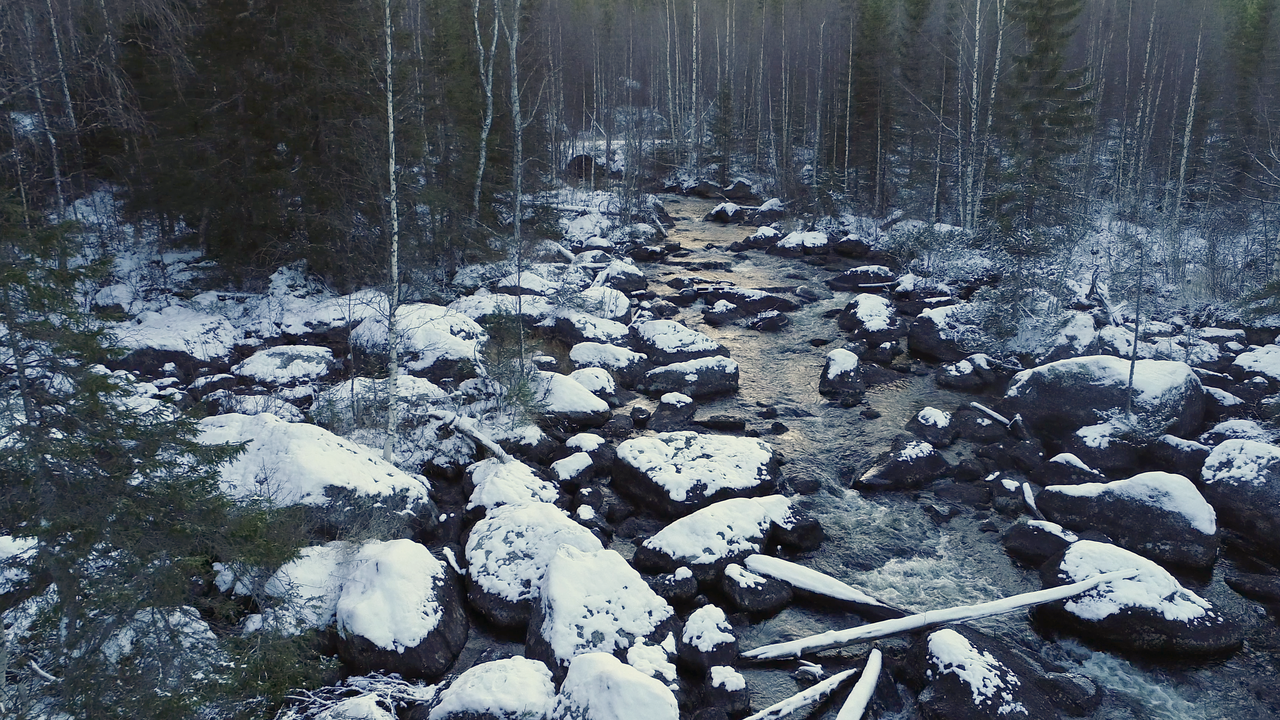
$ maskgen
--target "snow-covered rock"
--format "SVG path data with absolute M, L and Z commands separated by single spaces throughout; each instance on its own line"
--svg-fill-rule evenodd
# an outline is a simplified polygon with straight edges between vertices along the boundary
M 171 305 L 157 312 L 151 311 L 143 312 L 130 321 L 111 325 L 109 330 L 121 347 L 134 351 L 146 350 L 155 352 L 184 354 L 202 363 L 224 362 L 229 358 L 235 345 L 244 342 L 243 335 L 222 315 L 178 305 Z
M 337 651 L 345 664 L 360 674 L 376 670 L 399 673 L 407 677 L 431 678 L 441 674 L 450 666 L 466 642 L 469 625 L 458 588 L 451 571 L 425 547 L 410 540 L 394 540 L 387 542 L 372 541 L 364 544 L 348 562 L 349 570 L 336 606 L 336 623 L 340 638 Z
M 625 651 L 639 640 L 659 641 L 674 629 L 675 615 L 670 606 L 652 591 L 641 576 L 623 557 L 613 550 L 584 551 L 568 545 L 561 545 L 548 562 L 541 590 L 540 601 L 534 604 L 526 641 L 526 652 L 529 657 L 542 660 L 558 674 L 576 657 L 585 653 Z
M 633 387 L 651 367 L 647 355 L 612 345 L 593 342 L 583 342 L 573 346 L 570 352 L 570 360 L 577 369 L 598 368 L 607 370 L 614 374 L 624 387 Z
M 632 324 L 630 332 L 638 350 L 646 354 L 655 365 L 665 365 L 714 356 L 728 356 L 730 351 L 703 333 L 690 329 L 672 320 L 651 320 Z
M 857 404 L 865 394 L 866 385 L 863 380 L 858 355 L 846 349 L 837 349 L 828 353 L 826 362 L 819 380 L 818 390 L 820 394 L 836 398 L 843 404 L 850 406 Z
M 427 720 L 545 720 L 551 716 L 556 704 L 556 694 L 551 674 L 544 664 L 520 656 L 478 664 L 466 670 L 443 690 L 427 716 Z
M 675 696 L 669 688 L 660 681 L 648 676 L 605 652 L 592 652 L 576 656 L 569 666 L 553 716 L 555 720 L 679 720 L 679 709 Z
M 1219 545 L 1215 512 L 1189 479 L 1182 476 L 1163 472 L 1146 472 L 1125 480 L 1045 487 L 1036 498 L 1037 505 L 1048 519 L 1075 531 L 1096 530 L 1105 534 L 1121 546 L 1161 563 L 1196 568 L 1211 568 L 1216 559 Z
M 897 274 L 887 267 L 879 265 L 865 265 L 848 270 L 837 276 L 826 281 L 827 286 L 831 289 L 837 291 L 853 291 L 872 290 L 889 286 L 897 280 Z
M 209 417 L 199 421 L 201 443 L 210 444 L 247 443 L 246 449 L 219 469 L 220 487 L 237 499 L 262 498 L 280 505 L 305 505 L 316 509 L 313 513 L 316 523 L 331 527 L 353 527 L 375 516 L 406 533 L 428 530 L 436 525 L 438 511 L 429 496 L 429 485 L 423 476 L 407 474 L 381 458 L 380 454 L 313 425 L 286 422 L 270 414 L 253 415 L 232 414 Z
M 467 470 L 469 481 L 474 488 L 465 509 L 469 511 L 478 508 L 490 510 L 503 505 L 515 505 L 531 503 L 552 503 L 559 497 L 556 487 L 536 473 L 532 467 L 517 460 L 505 462 L 498 458 L 488 458 L 470 466 Z
M 1004 398 L 1006 415 L 1021 414 L 1029 427 L 1038 432 L 1053 434 L 1069 433 L 1110 419 L 1109 413 L 1123 413 L 1126 403 L 1130 364 L 1129 360 L 1108 356 L 1089 356 L 1055 362 L 1018 373 Z M 1190 367 L 1180 362 L 1149 360 L 1138 360 L 1135 367 L 1133 400 L 1134 411 L 1142 417 L 1144 425 L 1158 426 L 1166 432 L 1182 437 L 1194 435 L 1203 419 L 1205 403 L 1202 385 Z
M 1028 663 L 993 640 L 970 630 L 943 628 L 929 634 L 923 644 L 925 673 L 929 684 L 918 699 L 927 717 L 939 720 L 1006 719 L 1048 720 L 1061 717 L 1036 682 L 1038 674 Z
M 1251 440 L 1230 439 L 1215 447 L 1206 460 L 1201 475 L 1203 495 L 1216 509 L 1222 525 L 1240 534 L 1273 556 L 1280 556 L 1280 551 L 1276 551 L 1276 538 L 1280 536 L 1280 447 Z
M 906 425 L 906 429 L 915 434 L 936 447 L 947 447 L 954 442 L 958 428 L 952 421 L 951 413 L 927 405 L 917 413 Z
M 330 348 L 310 345 L 283 345 L 259 350 L 231 370 L 233 374 L 270 387 L 292 386 L 314 382 L 332 373 L 339 365 Z
M 774 578 L 762 576 L 748 570 L 736 563 L 730 563 L 726 567 L 720 583 L 721 590 L 736 610 L 758 616 L 767 616 L 779 612 L 793 600 L 793 591 L 790 585 Z
M 1252 349 L 1237 356 L 1227 370 L 1238 379 L 1244 379 L 1252 377 L 1262 377 L 1268 380 L 1273 386 L 1280 382 L 1280 345 L 1271 344 Z
M 647 279 L 643 271 L 634 265 L 623 261 L 615 260 L 597 274 L 593 282 L 593 286 L 611 288 L 627 294 L 643 290 L 647 287 Z
M 1201 655 L 1221 653 L 1240 646 L 1245 630 L 1240 623 L 1221 614 L 1205 599 L 1185 588 L 1161 566 L 1139 555 L 1114 545 L 1080 539 L 1041 568 L 1041 577 L 1047 588 L 1085 580 L 1110 571 L 1136 569 L 1140 573 L 1136 577 L 1106 582 L 1069 599 L 1040 606 L 1037 616 L 1074 632 L 1121 647 L 1142 651 L 1188 655 Z
M 545 418 L 553 422 L 574 427 L 598 427 L 606 423 L 611 417 L 611 411 L 608 403 L 595 396 L 591 391 L 570 377 L 556 373 L 538 371 L 533 378 L 534 396 L 540 410 Z
M 714 286 L 707 288 L 700 288 L 698 294 L 709 306 L 724 301 L 734 306 L 743 314 L 756 314 L 766 311 L 791 312 L 799 309 L 799 304 L 784 296 L 762 290 L 732 286 Z
M 876 490 L 915 488 L 939 477 L 949 469 L 947 461 L 930 443 L 908 436 L 900 436 L 894 440 L 889 451 L 882 454 L 873 465 L 854 480 L 854 486 L 859 489 Z
M 483 328 L 469 317 L 453 309 L 426 303 L 413 303 L 400 306 L 396 312 L 395 325 L 401 362 L 408 371 L 436 380 L 446 377 L 454 377 L 463 367 L 463 362 L 470 363 L 480 356 L 480 347 L 488 338 Z M 351 331 L 350 344 L 372 355 L 385 355 L 387 351 L 388 329 L 385 314 L 366 318 Z
M 767 249 L 769 254 L 785 257 L 800 257 L 804 255 L 825 252 L 829 246 L 830 242 L 826 233 L 818 231 L 796 231 L 788 234 Z
M 654 368 L 646 372 L 636 386 L 637 390 L 651 394 L 678 393 L 698 397 L 736 392 L 739 386 L 739 367 L 737 362 L 727 357 L 713 356 L 673 363 Z
M 908 329 L 908 347 L 913 354 L 945 362 L 956 362 L 964 359 L 970 355 L 965 346 L 965 339 L 975 334 L 976 328 L 963 322 L 961 318 L 960 311 L 963 305 L 950 305 L 922 311 L 910 325 Z
M 778 473 L 778 464 L 773 449 L 766 443 L 755 439 L 703 434 L 683 431 L 627 440 L 618 446 L 614 474 L 614 487 L 631 495 L 644 504 L 667 515 L 679 516 L 726 498 L 766 494 L 772 489 Z
M 708 580 L 729 562 L 738 561 L 750 554 L 760 552 L 773 526 L 790 526 L 794 524 L 790 500 L 780 494 L 757 498 L 733 498 L 714 503 L 675 521 L 639 545 L 633 562 L 642 570 L 657 572 L 670 572 L 681 566 L 689 566 L 701 580 Z
M 841 329 L 851 333 L 853 339 L 865 341 L 870 345 L 877 345 L 887 342 L 895 342 L 906 335 L 907 331 L 892 302 L 882 296 L 862 293 L 855 296 L 846 306 L 837 319 L 838 324 Z
M 705 605 L 692 613 L 687 619 L 678 644 L 678 656 L 682 664 L 700 673 L 705 673 L 715 666 L 731 666 L 736 662 L 738 655 L 738 642 L 723 610 L 715 605 Z
M 1041 520 L 1031 520 L 1023 515 L 1005 531 L 1002 539 L 1006 552 L 1036 568 L 1050 558 L 1062 552 L 1072 543 L 1080 539 L 1078 535 L 1055 523 Z
M 490 511 L 471 529 L 465 548 L 469 586 L 468 594 L 472 605 L 494 623 L 506 627 L 522 627 L 527 624 L 534 603 L 539 601 L 542 582 L 549 562 L 558 548 L 565 544 L 584 551 L 601 550 L 601 543 L 589 530 L 569 518 L 565 512 L 547 502 L 499 506 Z
M 942 364 L 934 376 L 939 387 L 972 392 L 976 392 L 1009 379 L 1019 368 L 997 361 L 986 354 L 978 353 L 961 360 Z

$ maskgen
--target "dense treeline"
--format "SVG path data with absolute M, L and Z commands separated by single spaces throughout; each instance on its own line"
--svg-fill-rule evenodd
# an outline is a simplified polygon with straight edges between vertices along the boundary
M 633 196 L 652 179 L 696 174 L 723 181 L 741 173 L 764 180 L 765 190 L 827 211 L 839 206 L 882 217 L 894 211 L 990 233 L 992 241 L 1027 253 L 1066 240 L 1097 209 L 1167 231 L 1166 273 L 1176 281 L 1188 261 L 1214 263 L 1214 257 L 1185 257 L 1179 230 L 1195 225 L 1208 238 L 1253 227 L 1263 252 L 1251 269 L 1253 281 L 1267 279 L 1274 253 L 1278 24 L 1275 0 L 630 0 L 397 0 L 392 4 L 398 180 L 413 212 L 405 213 L 406 252 L 447 265 L 509 230 L 510 210 L 495 214 L 493 201 L 521 180 L 526 191 L 556 176 L 580 151 L 626 158 L 613 182 Z M 151 222 L 167 237 L 199 246 L 248 270 L 303 256 L 328 276 L 363 281 L 356 268 L 380 267 L 388 237 L 382 4 L 348 0 L 128 0 L 25 0 L 5 6 L 3 22 L 4 174 L 30 204 L 55 209 L 105 179 L 121 190 L 131 219 Z M 1219 294 L 1238 280 L 1223 277 Z

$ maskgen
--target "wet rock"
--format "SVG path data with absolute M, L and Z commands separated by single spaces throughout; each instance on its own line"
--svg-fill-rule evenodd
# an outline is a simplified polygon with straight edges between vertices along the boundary
M 827 354 L 827 360 L 819 380 L 818 390 L 820 394 L 836 399 L 844 405 L 850 407 L 860 402 L 866 391 L 866 385 L 863 381 L 859 358 L 849 350 L 837 349 Z
M 942 364 L 937 371 L 935 377 L 939 387 L 970 392 L 977 392 L 997 386 L 1011 378 L 1020 368 L 1010 364 L 998 361 L 985 354 L 974 354 L 964 359 Z
M 670 392 L 661 396 L 658 406 L 647 422 L 646 428 L 658 432 L 666 432 L 683 429 L 691 422 L 697 409 L 697 405 L 689 396 L 676 392 Z
M 1091 678 L 1075 673 L 1063 673 L 1051 672 L 1036 680 L 1037 684 L 1055 706 L 1073 716 L 1085 716 L 1094 712 L 1101 704 L 1103 697 L 1103 691 Z
M 656 262 L 662 259 L 666 254 L 663 248 L 650 245 L 646 245 L 631 250 L 628 254 L 630 258 L 638 262 Z
M 1049 587 L 1081 581 L 1109 571 L 1136 569 L 1140 572 L 1134 579 L 1110 581 L 1069 599 L 1040 606 L 1034 613 L 1037 619 L 1081 635 L 1119 647 L 1146 652 L 1188 656 L 1216 655 L 1232 651 L 1241 644 L 1246 630 L 1239 622 L 1220 613 L 1211 603 L 1183 587 L 1165 570 L 1156 563 L 1117 546 L 1081 539 L 1047 562 L 1041 569 L 1042 581 Z
M 1205 498 L 1213 505 L 1223 526 L 1238 533 L 1274 558 L 1280 554 L 1275 548 L 1275 539 L 1280 536 L 1280 447 L 1249 440 L 1227 440 L 1212 451 L 1205 463 L 1202 473 L 1201 489 Z
M 906 424 L 906 429 L 936 447 L 948 447 L 953 443 L 957 434 L 957 429 L 953 423 L 951 414 L 933 407 L 925 407 Z
M 718 205 L 703 217 L 703 222 L 716 222 L 726 224 L 740 224 L 746 220 L 748 211 L 744 208 L 732 202 L 726 202 Z
M 731 666 L 713 666 L 708 672 L 703 691 L 703 702 L 706 708 L 698 712 L 706 714 L 695 715 L 695 720 L 714 720 L 727 719 L 730 714 L 734 716 L 748 712 L 750 698 L 745 678 Z
M 636 424 L 630 415 L 617 413 L 602 427 L 600 428 L 600 432 L 607 437 L 616 439 L 629 437 L 636 430 Z
M 742 318 L 746 314 L 741 308 L 726 300 L 719 300 L 706 309 L 703 314 L 703 321 L 713 327 L 718 327 L 732 323 Z
M 1004 470 L 1013 470 L 1024 473 L 1030 473 L 1043 463 L 1045 454 L 1042 445 L 1037 441 L 1019 441 L 1007 440 L 1001 442 L 990 444 L 978 449 L 977 454 L 979 458 L 988 458 L 995 462 L 996 466 Z
M 947 461 L 929 443 L 906 436 L 899 436 L 894 441 L 889 451 L 881 455 L 873 465 L 854 480 L 853 487 L 860 490 L 887 490 L 916 488 L 943 475 L 949 468 Z
M 725 569 L 720 588 L 735 609 L 758 617 L 775 614 L 791 603 L 794 594 L 790 586 L 778 580 L 761 576 L 751 572 L 735 563 L 731 563 Z
M 426 548 L 410 540 L 395 540 L 387 542 L 372 541 L 361 546 L 337 603 L 338 654 L 347 668 L 355 674 L 364 674 L 374 671 L 395 672 L 409 678 L 433 678 L 439 676 L 451 665 L 466 642 L 469 625 L 457 583 L 451 571 Z
M 1033 666 L 1018 654 L 1010 651 L 997 641 L 967 628 L 946 628 L 930 633 L 922 645 L 928 685 L 918 698 L 925 717 L 931 720 L 957 720 L 1026 718 L 1032 720 L 1059 718 L 1059 713 L 1035 681 L 1044 675 L 1042 669 Z
M 985 414 L 969 408 L 962 408 L 952 415 L 952 424 L 957 428 L 957 436 L 962 439 L 981 444 L 987 444 L 999 442 L 1009 439 L 1009 435 L 1006 427 Z
M 1280 576 L 1247 573 L 1237 571 L 1226 573 L 1225 580 L 1227 585 L 1237 592 L 1246 597 L 1265 604 L 1276 606 L 1280 606 Z
M 784 314 L 778 311 L 770 310 L 759 313 L 749 321 L 748 326 L 751 329 L 762 332 L 777 332 L 788 326 L 790 322 L 789 318 Z
M 679 314 L 680 308 L 676 305 L 670 302 L 663 300 L 654 300 L 650 305 L 648 309 L 656 316 L 660 318 L 673 318 Z
M 1003 544 L 1008 554 L 1034 567 L 1039 567 L 1050 558 L 1062 552 L 1072 543 L 1080 539 L 1078 535 L 1055 523 L 1041 520 L 1033 520 L 1023 516 L 1007 528 L 1003 535 Z
M 1073 530 L 1093 529 L 1107 534 L 1119 545 L 1163 564 L 1202 569 L 1212 567 L 1216 559 L 1219 544 L 1214 511 L 1188 478 L 1163 472 L 1147 472 L 1122 481 L 1045 487 L 1036 498 L 1038 506 L 1048 519 Z
M 678 393 L 695 397 L 701 397 L 736 392 L 739 386 L 739 368 L 737 362 L 727 357 L 715 356 L 674 363 L 654 368 L 646 373 L 636 387 L 639 391 L 651 394 Z
M 1074 455 L 1069 453 L 1061 453 L 1051 458 L 1031 471 L 1030 476 L 1031 481 L 1040 486 L 1063 485 L 1076 485 L 1086 483 L 1094 483 L 1107 482 L 1108 478 L 1102 474 L 1091 468 Z
M 673 432 L 628 440 L 618 446 L 613 485 L 620 491 L 629 494 L 642 504 L 668 516 L 680 516 L 723 499 L 769 494 L 778 476 L 778 462 L 772 447 L 758 440 L 717 435 L 702 435 L 692 432 Z
M 713 430 L 723 432 L 742 432 L 746 426 L 746 419 L 738 416 L 721 414 L 717 414 L 693 421 L 697 424 L 709 430 Z
M 1108 356 L 1091 356 L 1055 362 L 1017 374 L 1003 401 L 1007 414 L 1020 414 L 1035 432 L 1051 436 L 1066 434 L 1110 420 L 1110 413 L 1123 412 L 1128 394 L 1129 360 Z M 1187 365 L 1171 361 L 1139 360 L 1136 365 L 1134 412 L 1142 417 L 1143 424 L 1182 437 L 1194 434 L 1203 420 L 1205 407 L 1204 392 L 1199 380 Z

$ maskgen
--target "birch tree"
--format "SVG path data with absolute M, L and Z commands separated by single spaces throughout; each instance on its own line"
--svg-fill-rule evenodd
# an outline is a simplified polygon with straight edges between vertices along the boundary
M 384 459 L 389 462 L 394 461 L 396 435 L 398 430 L 398 398 L 397 387 L 399 372 L 399 336 L 396 316 L 400 303 L 400 270 L 399 265 L 400 235 L 396 157 L 396 128 L 394 94 L 394 75 L 393 32 L 391 0 L 383 0 L 385 49 L 384 80 L 388 157 L 388 200 L 390 231 L 390 288 L 387 319 L 387 337 L 389 357 L 388 382 L 388 409 L 386 435 L 383 452 Z

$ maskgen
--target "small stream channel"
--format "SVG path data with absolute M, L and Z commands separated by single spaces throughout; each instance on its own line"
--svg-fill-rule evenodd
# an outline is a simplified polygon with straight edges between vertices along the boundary
M 790 325 L 778 333 L 762 333 L 734 324 L 713 328 L 702 321 L 703 303 L 682 309 L 677 319 L 724 344 L 741 367 L 740 392 L 700 404 L 698 417 L 722 413 L 743 418 L 784 455 L 783 477 L 817 477 L 821 489 L 798 499 L 799 505 L 822 521 L 828 538 L 819 550 L 795 560 L 861 588 L 892 604 L 917 611 L 981 602 L 1041 588 L 1036 571 L 1016 565 L 1005 553 L 999 538 L 1013 519 L 961 504 L 958 515 L 940 524 L 925 512 L 919 493 L 893 492 L 863 495 L 849 488 L 850 478 L 888 448 L 910 418 L 926 405 L 952 411 L 980 397 L 938 389 L 932 378 L 933 367 L 915 360 L 900 380 L 871 387 L 861 405 L 845 409 L 819 396 L 816 385 L 828 352 L 843 345 L 845 336 L 829 313 L 846 305 L 852 294 L 836 293 L 834 298 L 811 303 L 790 314 Z M 1276 718 L 1265 700 L 1280 697 L 1280 681 L 1275 676 L 1280 647 L 1275 623 L 1264 619 L 1241 651 L 1225 660 L 1173 665 L 1099 651 L 1073 639 L 1050 640 L 1040 635 L 1023 612 L 973 623 L 976 627 L 1056 669 L 1085 674 L 1110 692 L 1091 717 L 1097 720 L 1256 718 Z M 729 252 L 726 246 L 751 234 L 748 228 L 700 222 L 715 202 L 665 195 L 664 202 L 677 223 L 669 237 L 690 253 L 643 266 L 659 296 L 671 293 L 665 281 L 682 275 L 770 290 L 815 284 L 854 264 L 817 266 L 752 250 L 745 256 Z M 743 649 L 861 623 L 856 615 L 818 610 L 800 602 L 767 621 L 736 627 Z M 802 689 L 792 675 L 796 663 L 743 667 L 755 709 L 763 708 Z M 861 663 L 869 647 L 856 646 L 817 657 L 828 672 Z M 911 693 L 900 687 L 901 703 L 883 703 L 872 717 L 918 718 Z M 1207 586 L 1190 586 L 1215 604 L 1221 598 L 1236 602 L 1219 577 Z M 943 452 L 954 463 L 974 449 L 963 442 Z M 909 643 L 904 637 L 880 644 L 887 654 L 902 653 Z M 834 718 L 840 705 L 832 702 L 809 717 Z M 786 433 L 770 434 L 775 420 L 786 425 Z M 761 418 L 764 409 L 776 408 L 777 418 Z M 879 417 L 866 419 L 862 410 L 877 410 Z

